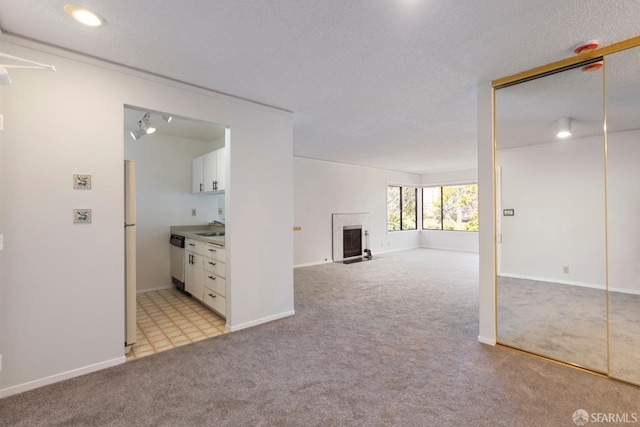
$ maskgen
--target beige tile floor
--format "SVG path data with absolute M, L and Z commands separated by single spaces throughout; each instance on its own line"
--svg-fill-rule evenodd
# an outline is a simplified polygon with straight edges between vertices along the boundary
M 195 300 L 174 288 L 137 294 L 137 340 L 127 356 L 127 360 L 135 359 L 225 333 L 225 320 Z

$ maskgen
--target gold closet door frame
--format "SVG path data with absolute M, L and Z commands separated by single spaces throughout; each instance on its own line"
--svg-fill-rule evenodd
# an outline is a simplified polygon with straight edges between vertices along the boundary
M 581 54 L 492 81 L 492 111 L 493 181 L 493 221 L 496 222 L 497 215 L 496 208 L 496 131 L 496 90 L 577 67 L 578 65 L 605 60 L 605 66 L 603 72 L 604 123 L 605 129 L 604 136 L 605 150 L 604 155 L 605 167 L 605 221 L 608 225 L 607 184 L 607 149 L 606 116 L 606 56 L 615 53 L 640 46 L 640 35 L 596 49 L 590 52 Z M 535 357 L 591 373 L 598 376 L 610 378 L 638 386 L 640 385 L 633 382 L 610 375 L 609 315 L 608 274 L 609 265 L 608 258 L 608 246 L 605 250 L 606 263 L 605 267 L 606 275 L 606 294 L 607 332 L 607 375 L 581 367 L 570 363 L 557 360 L 507 346 L 504 346 L 518 352 L 529 354 Z M 496 274 L 494 274 L 494 332 L 497 340 L 498 322 L 498 315 L 497 310 L 498 302 Z M 497 236 L 494 235 L 494 272 L 497 272 Z M 605 245 L 608 245 L 608 226 L 605 224 Z
M 522 72 L 492 81 L 492 86 L 494 90 L 522 82 L 534 78 L 542 77 L 548 74 L 558 72 L 568 68 L 572 68 L 579 64 L 591 61 L 595 61 L 599 58 L 614 53 L 640 46 L 640 36 L 639 36 L 596 49 L 590 52 L 581 54 Z

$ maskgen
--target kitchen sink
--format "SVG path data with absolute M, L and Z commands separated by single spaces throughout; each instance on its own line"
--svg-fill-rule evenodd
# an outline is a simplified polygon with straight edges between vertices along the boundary
M 198 232 L 193 234 L 205 237 L 224 236 L 225 236 L 225 232 Z

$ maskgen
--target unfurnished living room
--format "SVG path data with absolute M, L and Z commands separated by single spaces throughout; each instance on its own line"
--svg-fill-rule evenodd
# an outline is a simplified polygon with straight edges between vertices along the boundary
M 443 2 L 428 0 L 213 2 L 154 2 L 96 1 L 77 3 L 6 0 L 0 4 L 0 426 L 90 425 L 243 426 L 336 425 L 555 426 L 640 424 L 640 224 L 639 126 L 640 106 L 640 5 L 634 0 Z

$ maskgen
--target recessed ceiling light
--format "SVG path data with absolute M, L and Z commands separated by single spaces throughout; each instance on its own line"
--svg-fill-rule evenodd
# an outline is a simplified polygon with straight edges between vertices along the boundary
M 571 119 L 569 118 L 561 118 L 556 121 L 557 132 L 556 136 L 563 139 L 567 138 L 572 135 L 571 124 Z
M 93 27 L 97 27 L 106 25 L 106 19 L 96 12 L 86 8 L 79 6 L 69 4 L 64 6 L 64 10 L 66 13 L 77 21 L 85 25 Z

